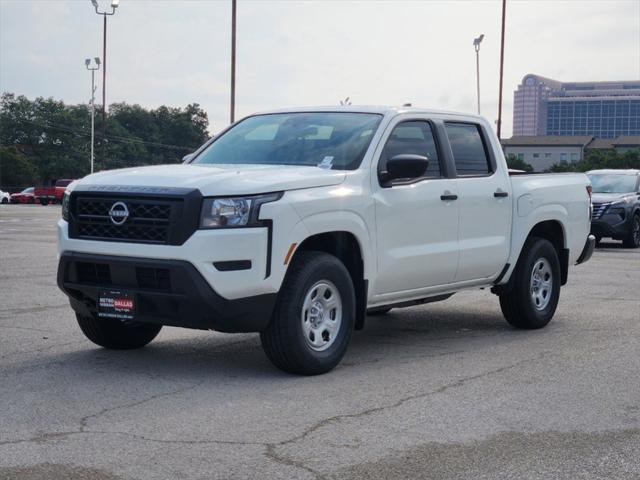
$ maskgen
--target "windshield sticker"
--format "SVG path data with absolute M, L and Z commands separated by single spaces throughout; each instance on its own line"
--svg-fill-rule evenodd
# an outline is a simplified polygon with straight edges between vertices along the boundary
M 332 156 L 325 156 L 321 162 L 317 165 L 320 168 L 326 169 L 330 169 L 332 168 L 332 164 L 334 157 Z

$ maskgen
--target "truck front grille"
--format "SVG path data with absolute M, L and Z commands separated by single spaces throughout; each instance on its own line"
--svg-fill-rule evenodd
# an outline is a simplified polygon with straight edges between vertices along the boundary
M 170 243 L 171 229 L 180 218 L 181 200 L 158 200 L 127 198 L 95 198 L 79 196 L 72 205 L 71 209 L 70 234 L 72 238 L 109 241 L 123 241 L 141 243 L 164 244 Z M 114 222 L 110 215 L 110 211 L 116 203 L 124 204 L 129 213 L 126 219 L 116 218 Z

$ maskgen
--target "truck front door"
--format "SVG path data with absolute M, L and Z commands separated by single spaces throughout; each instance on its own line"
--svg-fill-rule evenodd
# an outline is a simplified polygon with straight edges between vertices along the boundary
M 446 177 L 441 151 L 443 146 L 437 142 L 434 123 L 425 119 L 399 117 L 389 127 L 387 136 L 377 164 L 377 171 L 372 184 L 375 200 L 378 273 L 373 291 L 374 295 L 404 292 L 453 282 L 458 264 L 458 224 L 457 179 Z M 389 159 L 402 154 L 426 156 L 429 161 L 428 169 L 422 177 L 396 181 L 389 185 L 380 181 L 380 173 L 386 171 L 386 163 Z

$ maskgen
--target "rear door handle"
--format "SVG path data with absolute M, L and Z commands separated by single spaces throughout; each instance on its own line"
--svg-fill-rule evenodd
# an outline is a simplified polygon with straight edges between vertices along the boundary
M 504 191 L 499 190 L 493 193 L 494 197 L 499 198 L 509 197 L 508 196 L 508 192 L 504 192 Z
M 444 194 L 440 196 L 440 197 L 442 201 L 452 201 L 457 200 L 458 196 L 455 194 Z

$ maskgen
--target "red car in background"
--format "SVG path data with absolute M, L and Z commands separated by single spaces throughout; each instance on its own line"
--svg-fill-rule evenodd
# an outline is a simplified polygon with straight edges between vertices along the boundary
M 24 204 L 33 204 L 38 202 L 34 194 L 34 187 L 30 187 L 23 190 L 22 192 L 18 193 L 11 194 L 10 199 L 10 203 L 15 204 L 21 203 Z
M 41 205 L 45 206 L 49 204 L 61 203 L 66 188 L 74 179 L 60 179 L 56 181 L 54 186 L 50 187 L 36 187 L 34 193 L 35 196 Z

